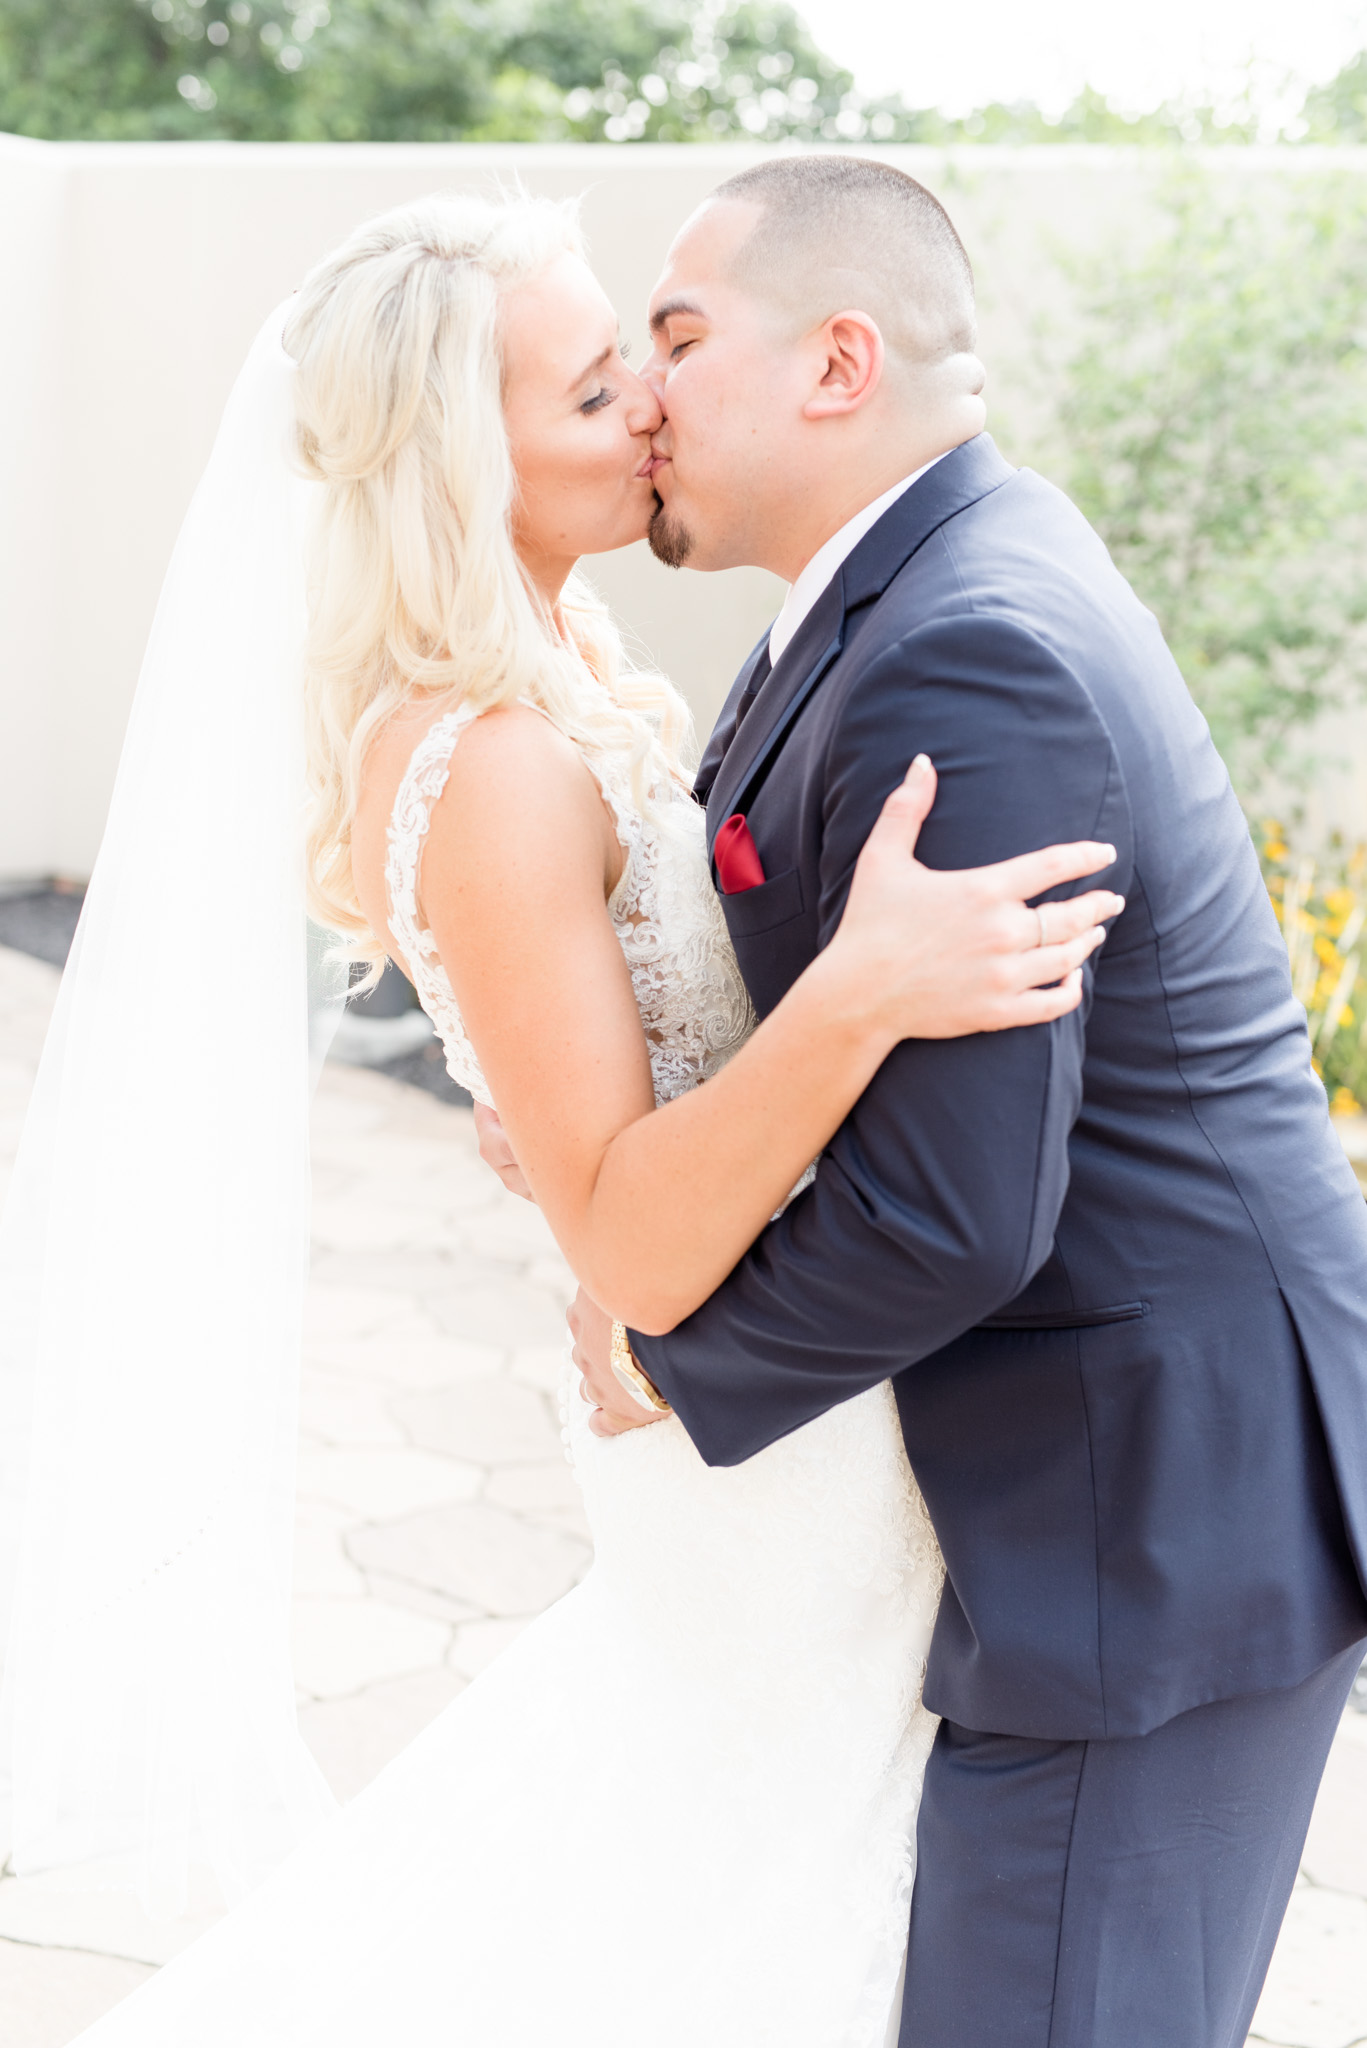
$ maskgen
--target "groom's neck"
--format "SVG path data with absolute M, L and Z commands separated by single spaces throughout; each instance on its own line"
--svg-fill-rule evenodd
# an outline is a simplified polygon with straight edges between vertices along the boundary
M 792 583 L 825 544 L 854 517 L 903 480 L 983 431 L 987 412 L 981 396 L 982 370 L 977 358 L 963 355 L 912 373 L 894 387 L 888 379 L 870 404 L 840 418 L 794 421 L 792 434 L 777 434 L 756 495 L 769 503 L 754 506 L 751 560 Z
M 792 584 L 822 547 L 850 521 L 894 487 L 981 430 L 979 420 L 946 425 L 940 433 L 907 437 L 905 441 L 866 459 L 833 468 L 828 465 L 808 478 L 796 478 L 787 500 L 787 516 L 773 523 L 756 551 L 765 557 L 759 563 Z
M 784 550 L 785 565 L 775 571 L 790 583 L 794 582 L 819 551 L 851 520 L 906 478 L 913 475 L 945 450 L 937 449 L 918 459 L 899 459 L 846 484 L 824 497 L 815 509 L 817 516 L 807 521 Z

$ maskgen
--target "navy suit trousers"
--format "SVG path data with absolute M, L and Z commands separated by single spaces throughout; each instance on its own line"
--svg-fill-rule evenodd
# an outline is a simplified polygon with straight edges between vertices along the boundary
M 900 2048 L 1243 2048 L 1292 1886 L 1330 1744 L 1366 1646 L 1359 1643 L 1292 1688 L 1227 1699 L 1189 1710 L 1142 1737 L 1053 1742 L 976 1732 L 942 1722 L 927 1772 L 920 1822 Z

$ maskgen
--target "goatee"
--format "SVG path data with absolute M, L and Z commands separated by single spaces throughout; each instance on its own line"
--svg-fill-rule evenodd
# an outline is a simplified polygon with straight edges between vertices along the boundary
M 657 495 L 655 510 L 651 518 L 648 531 L 648 544 L 654 557 L 667 567 L 676 568 L 683 567 L 693 550 L 694 544 L 693 536 L 681 523 L 671 518 L 663 502 Z

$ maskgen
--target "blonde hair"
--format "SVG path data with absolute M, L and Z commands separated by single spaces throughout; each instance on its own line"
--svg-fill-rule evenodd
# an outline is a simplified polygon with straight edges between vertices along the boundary
M 576 576 L 560 601 L 569 645 L 521 566 L 510 531 L 517 486 L 502 414 L 501 297 L 566 252 L 584 253 L 574 206 L 518 196 L 500 201 L 434 195 L 363 225 L 305 279 L 283 337 L 296 363 L 297 454 L 306 473 L 326 486 L 312 546 L 310 612 L 305 658 L 305 735 L 308 788 L 307 847 L 311 914 L 349 942 L 345 951 L 377 972 L 386 952 L 361 911 L 352 876 L 351 833 L 367 747 L 388 718 L 417 699 L 487 710 L 528 698 L 575 742 L 626 757 L 637 803 L 646 812 L 668 778 L 682 781 L 681 755 L 691 730 L 684 702 L 662 677 L 633 667 L 605 605 Z

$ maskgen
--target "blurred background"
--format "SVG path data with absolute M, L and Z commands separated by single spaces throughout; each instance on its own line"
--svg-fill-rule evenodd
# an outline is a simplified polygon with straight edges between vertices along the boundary
M 1367 0 L 1030 0 L 804 0 L 391 0 L 0 0 L 0 1183 L 17 1139 L 57 980 L 97 851 L 148 627 L 176 533 L 252 334 L 318 258 L 366 215 L 432 190 L 499 185 L 581 198 L 595 265 L 639 349 L 648 293 L 673 230 L 714 185 L 759 149 L 883 151 L 939 194 L 976 265 L 992 432 L 1011 461 L 1034 465 L 1075 498 L 1162 624 L 1245 803 L 1339 1130 L 1367 1184 L 1367 3 Z M 427 1021 L 395 972 L 347 1015 L 315 1102 L 313 1260 L 304 1378 L 293 1625 L 302 1728 L 339 1795 L 353 1793 L 588 1565 L 588 1534 L 561 1449 L 556 1401 L 569 1275 L 537 1213 L 501 1193 L 480 1163 Z M 1367 1671 L 1334 1751 L 1253 2039 L 1280 2048 L 1367 2048 Z M 0 1872 L 0 2048 L 60 2048 L 186 1938 Z M 738 663 L 779 606 L 783 586 L 759 572 L 666 572 L 640 546 L 589 567 L 632 635 L 685 689 L 704 738 Z M 240 980 L 250 932 L 223 935 L 232 1001 L 270 1002 Z M 190 1030 L 199 990 L 151 1033 Z
M 1347 1116 L 1367 1097 L 1367 1007 L 1360 1003 L 1367 804 L 1367 14 L 1359 0 L 1151 0 L 1142 15 L 1081 0 L 981 0 L 971 15 L 910 0 L 739 0 L 0 0 L 0 378 L 9 403 L 0 507 L 0 941 L 60 958 L 96 850 L 147 626 L 168 552 L 247 342 L 267 310 L 360 217 L 422 191 L 517 178 L 534 190 L 582 195 L 594 257 L 629 333 L 640 337 L 648 291 L 673 227 L 712 185 L 755 148 L 833 147 L 885 151 L 940 194 L 977 265 L 993 432 L 1011 460 L 1035 464 L 1075 497 L 1162 623 L 1249 809 L 1332 1101 Z M 641 547 L 592 566 L 632 633 L 688 692 L 704 736 L 736 664 L 778 605 L 782 589 L 757 571 L 710 577 L 661 570 Z M 397 1057 L 441 1086 L 413 1023 L 353 1037 L 352 1056 Z

